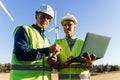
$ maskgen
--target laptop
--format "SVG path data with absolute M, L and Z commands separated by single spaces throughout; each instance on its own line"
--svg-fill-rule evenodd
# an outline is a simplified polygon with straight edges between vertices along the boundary
M 103 58 L 107 49 L 109 43 L 111 39 L 112 38 L 104 35 L 102 35 L 88 32 L 86 36 L 84 44 L 82 48 L 82 50 L 80 55 L 81 55 L 85 52 L 87 51 L 88 52 L 91 54 L 95 54 L 97 57 L 97 59 L 102 58 Z
M 111 39 L 111 37 L 103 35 L 92 33 L 88 32 L 86 35 L 84 43 L 81 51 L 79 56 L 78 57 L 80 56 L 84 54 L 83 53 L 87 52 L 91 54 L 95 54 L 97 57 L 97 59 L 103 58 L 107 49 L 109 43 Z M 70 62 L 72 61 L 76 61 L 75 60 L 77 57 L 73 58 L 75 59 L 70 60 Z

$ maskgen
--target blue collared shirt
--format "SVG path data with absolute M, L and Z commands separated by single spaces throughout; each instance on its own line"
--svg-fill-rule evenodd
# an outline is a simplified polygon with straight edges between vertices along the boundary
M 71 51 L 76 40 L 77 39 L 75 35 L 71 36 L 73 37 L 67 37 L 66 35 L 66 39 L 68 43 L 70 49 Z

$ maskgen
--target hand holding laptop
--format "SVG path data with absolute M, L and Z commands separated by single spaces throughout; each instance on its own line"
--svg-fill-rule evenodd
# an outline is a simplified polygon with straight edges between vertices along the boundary
M 79 61 L 81 64 L 85 64 L 83 66 L 87 67 L 87 68 L 91 67 L 93 63 L 96 59 L 96 55 L 94 54 L 89 54 L 88 52 L 84 52 L 86 53 L 83 53 L 82 57 L 81 55 Z
M 67 61 L 67 63 L 72 64 L 70 63 L 76 62 L 80 62 L 82 65 L 83 66 L 88 68 L 92 66 L 93 62 L 96 60 L 97 56 L 94 54 L 90 54 L 89 52 L 85 52 L 84 54 L 83 52 L 83 55 L 73 58 L 72 59 Z

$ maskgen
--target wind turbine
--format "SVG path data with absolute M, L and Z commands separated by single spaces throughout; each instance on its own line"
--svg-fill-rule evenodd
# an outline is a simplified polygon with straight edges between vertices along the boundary
M 0 5 L 9 17 L 14 23 L 14 19 L 13 18 L 8 11 L 3 4 L 1 0 L 0 1 Z
M 55 11 L 55 17 L 54 22 L 55 20 L 54 25 L 54 27 L 49 30 L 48 31 L 48 32 L 55 31 L 56 35 L 56 39 L 58 39 L 58 29 L 61 27 L 57 26 L 56 25 L 56 21 L 57 15 L 57 11 Z

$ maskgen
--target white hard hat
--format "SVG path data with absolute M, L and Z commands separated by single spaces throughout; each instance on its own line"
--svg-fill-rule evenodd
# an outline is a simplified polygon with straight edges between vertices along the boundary
M 74 22 L 77 26 L 77 20 L 74 15 L 73 15 L 69 13 L 66 13 L 68 14 L 64 16 L 61 20 L 61 24 L 63 25 L 63 22 L 66 20 L 70 20 L 74 21 Z
M 37 11 L 40 12 L 47 14 L 53 18 L 54 18 L 54 10 L 53 9 L 50 5 L 44 4 L 43 3 Z

